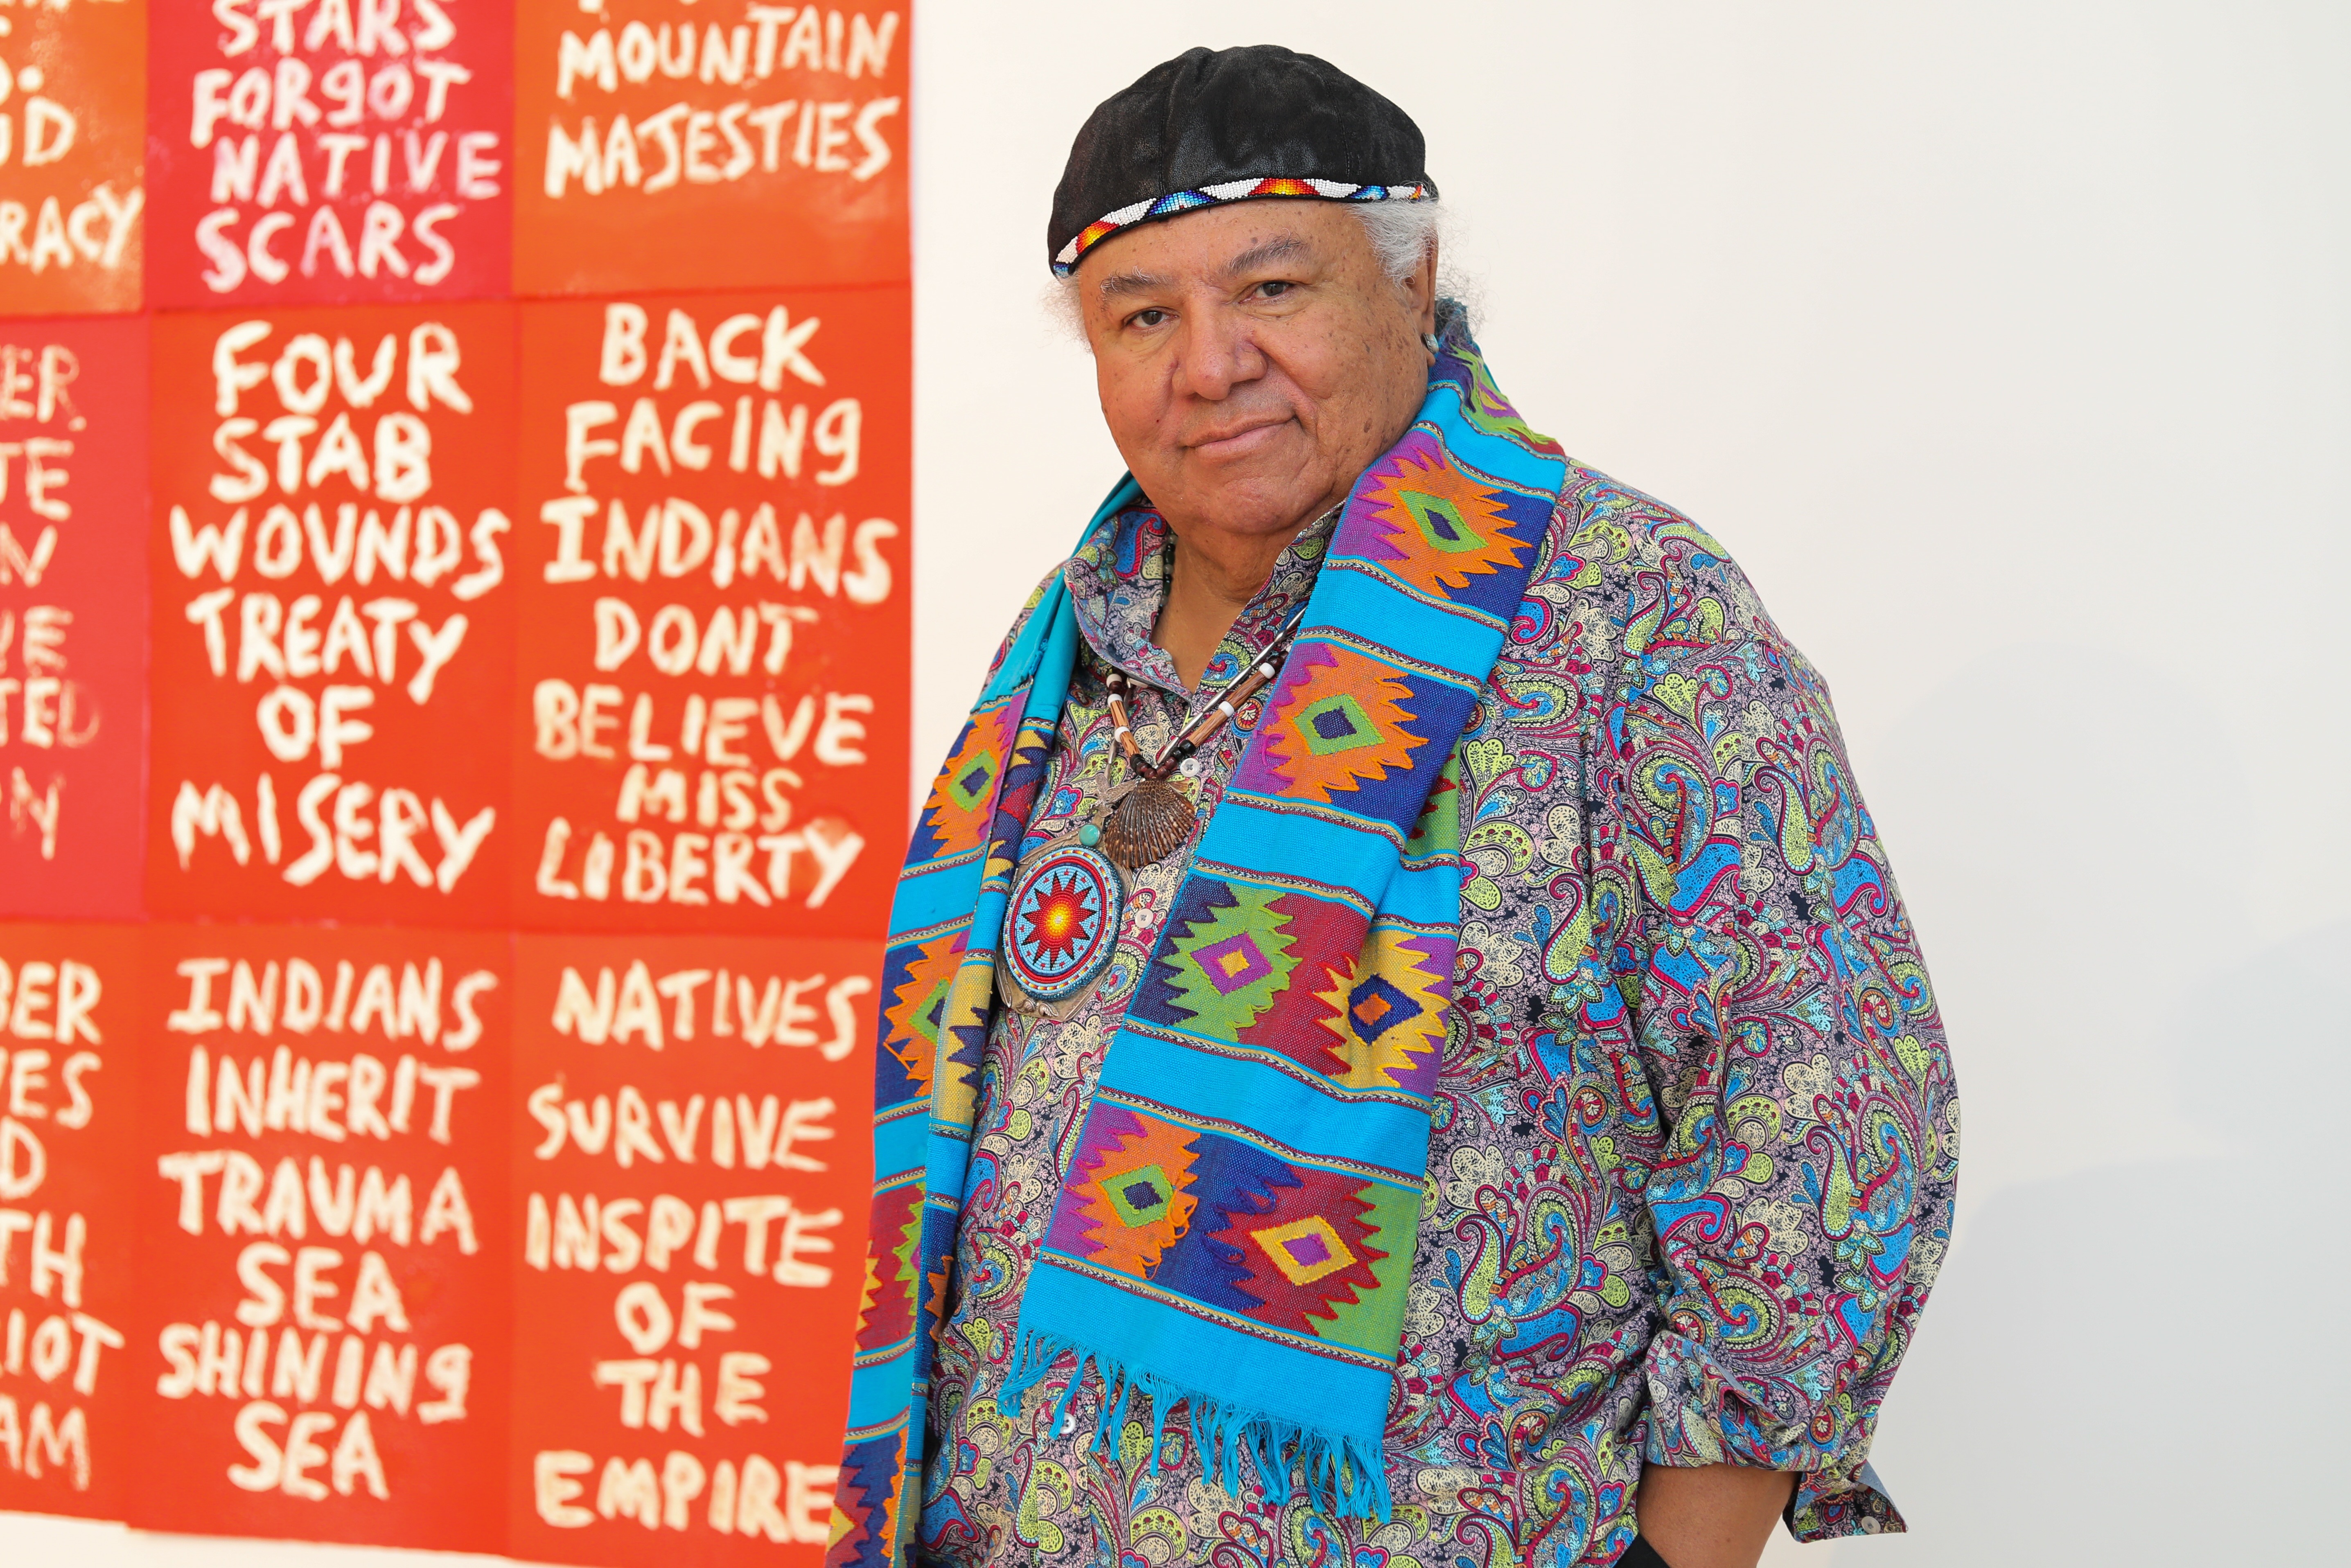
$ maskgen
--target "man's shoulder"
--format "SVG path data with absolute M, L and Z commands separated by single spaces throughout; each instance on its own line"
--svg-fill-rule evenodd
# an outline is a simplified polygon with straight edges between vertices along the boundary
M 1671 620 L 1683 639 L 1707 642 L 1758 637 L 1782 640 L 1751 584 L 1724 545 L 1706 527 L 1676 507 L 1571 458 L 1529 585 L 1530 604 L 1541 603 L 1564 624 L 1603 619 L 1633 653 L 1649 622 Z
M 1704 526 L 1671 504 L 1571 458 L 1547 540 L 1554 548 L 1581 549 L 1585 558 L 1652 568 L 1681 576 L 1734 566 L 1727 551 Z

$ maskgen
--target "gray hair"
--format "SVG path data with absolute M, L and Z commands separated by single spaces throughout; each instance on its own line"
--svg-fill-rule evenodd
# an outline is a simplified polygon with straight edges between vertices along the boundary
M 1422 201 L 1387 200 L 1350 203 L 1349 208 L 1361 223 L 1383 270 L 1400 287 L 1444 236 L 1448 213 L 1436 199 Z M 1065 332 L 1081 343 L 1085 341 L 1082 303 L 1075 272 L 1054 282 L 1048 296 L 1050 311 Z M 1467 297 L 1466 283 L 1447 270 L 1440 277 L 1439 295 Z
M 1384 200 L 1357 203 L 1353 206 L 1387 276 L 1400 286 L 1424 261 L 1441 238 L 1446 215 L 1437 200 L 1422 201 Z

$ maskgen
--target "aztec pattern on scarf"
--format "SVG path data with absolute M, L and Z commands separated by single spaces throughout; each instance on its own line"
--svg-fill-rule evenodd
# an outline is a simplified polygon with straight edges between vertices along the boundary
M 1415 425 L 1359 479 L 1343 514 L 1295 646 L 1198 849 L 1106 1063 L 1020 1314 L 1022 1383 L 1071 1352 L 1124 1396 L 1139 1386 L 1162 1414 L 1180 1399 L 1232 1486 L 1244 1447 L 1265 1477 L 1301 1471 L 1333 1510 L 1385 1516 L 1382 1432 L 1396 1363 L 1458 933 L 1461 863 L 1441 775 L 1500 648 L 1567 472 L 1563 453 L 1516 418 L 1458 327 L 1444 342 Z M 955 1251 L 1008 891 L 1074 662 L 1078 634 L 1067 589 L 1055 584 L 989 680 L 919 817 L 895 901 L 883 968 L 870 1257 L 828 1563 L 878 1568 L 896 1558 L 909 1496 L 919 1495 L 926 1384 Z M 1141 498 L 1128 478 L 1088 525 Z

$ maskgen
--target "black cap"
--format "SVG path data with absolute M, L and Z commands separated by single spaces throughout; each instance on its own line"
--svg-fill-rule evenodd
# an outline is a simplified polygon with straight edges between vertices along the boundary
M 1271 45 L 1215 50 L 1194 48 L 1161 65 L 1098 106 L 1079 132 L 1054 197 L 1047 249 L 1055 275 L 1067 277 L 1091 246 L 1130 224 L 1161 219 L 1218 202 L 1280 197 L 1356 201 L 1437 199 L 1437 190 L 1426 171 L 1425 140 L 1416 124 L 1395 103 L 1320 58 Z

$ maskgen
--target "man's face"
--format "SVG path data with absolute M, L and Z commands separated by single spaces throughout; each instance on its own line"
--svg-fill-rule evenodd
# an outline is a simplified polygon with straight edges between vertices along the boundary
M 1427 356 L 1419 337 L 1434 325 L 1433 257 L 1400 287 L 1384 274 L 1358 217 L 1336 202 L 1259 199 L 1137 226 L 1093 248 L 1076 273 L 1104 419 L 1128 466 L 1178 534 L 1204 528 L 1255 536 L 1294 530 L 1343 499 L 1357 476 L 1403 432 L 1425 396 Z

